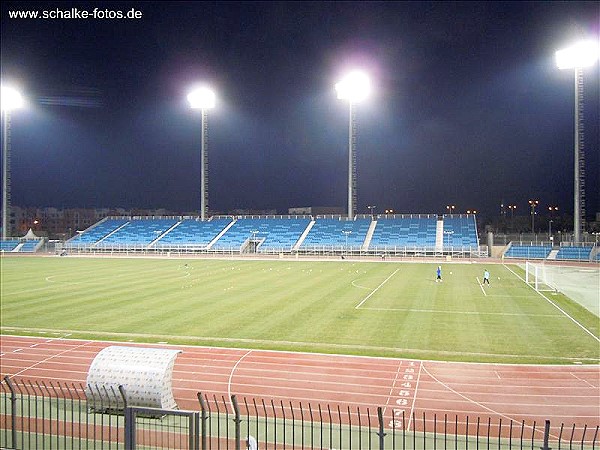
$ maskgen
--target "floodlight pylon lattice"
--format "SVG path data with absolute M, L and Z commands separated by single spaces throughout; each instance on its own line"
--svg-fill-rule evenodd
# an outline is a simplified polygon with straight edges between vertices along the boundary
M 11 186 L 10 179 L 10 153 L 11 147 L 10 132 L 11 128 L 10 123 L 10 110 L 2 110 L 2 131 L 3 135 L 2 158 L 3 169 L 2 196 L 2 240 L 6 240 L 7 237 L 10 236 L 10 222 L 9 218 L 10 214 L 10 204 L 11 200 L 10 191 Z
M 202 140 L 201 147 L 201 220 L 204 221 L 207 215 L 208 205 L 208 132 L 208 115 L 206 109 L 202 109 L 201 128 L 202 126 L 201 139 Z
M 574 120 L 575 124 L 574 149 L 574 242 L 580 242 L 581 235 L 585 230 L 585 168 L 584 111 L 584 78 L 582 69 L 579 68 L 575 70 L 575 116 Z
M 338 99 L 347 100 L 349 105 L 348 170 L 348 209 L 347 213 L 348 219 L 352 219 L 356 216 L 357 194 L 356 144 L 357 130 L 355 104 L 364 100 L 369 96 L 371 89 L 369 78 L 366 74 L 358 71 L 354 71 L 349 74 L 340 82 L 335 85 L 337 93 Z
M 187 97 L 191 108 L 201 110 L 201 171 L 200 176 L 201 194 L 200 217 L 203 222 L 206 218 L 208 209 L 208 115 L 207 110 L 215 107 L 216 101 L 214 92 L 208 88 L 202 87 L 191 92 Z
M 555 52 L 556 61 L 558 69 L 574 69 L 574 89 L 575 93 L 574 116 L 574 233 L 573 238 L 574 242 L 580 242 L 582 233 L 585 229 L 585 163 L 584 140 L 584 124 L 583 120 L 584 102 L 583 89 L 584 85 L 583 68 L 593 66 L 600 57 L 600 41 L 597 39 L 580 42 L 566 49 Z
M 0 86 L 1 99 L 0 97 L 2 116 L 2 160 L 3 168 L 2 173 L 3 177 L 2 190 L 2 240 L 6 239 L 10 233 L 10 178 L 10 158 L 11 142 L 10 138 L 11 128 L 11 118 L 10 114 L 12 110 L 18 109 L 24 107 L 24 100 L 19 91 L 10 86 Z
M 349 102 L 349 148 L 348 165 L 349 169 L 348 174 L 348 218 L 352 219 L 356 216 L 357 193 L 357 175 L 356 140 L 357 130 L 355 109 L 352 102 Z

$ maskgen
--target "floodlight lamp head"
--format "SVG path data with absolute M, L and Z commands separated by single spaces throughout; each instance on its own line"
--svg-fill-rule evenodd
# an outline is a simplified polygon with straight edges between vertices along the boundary
M 22 108 L 24 106 L 24 102 L 23 98 L 19 92 L 15 89 L 11 87 L 5 86 L 1 86 L 1 107 L 2 111 L 10 111 L 16 109 Z
M 364 73 L 359 71 L 355 71 L 350 73 L 340 82 L 335 85 L 338 99 L 348 100 L 351 103 L 356 103 L 362 101 L 368 97 L 371 91 L 371 87 L 369 77 Z
M 600 57 L 600 42 L 597 40 L 589 40 L 579 42 L 568 48 L 560 50 L 555 53 L 557 65 L 559 69 L 573 69 L 589 67 L 595 64 Z
M 204 87 L 196 89 L 189 94 L 188 93 L 187 99 L 192 109 L 210 109 L 215 107 L 216 100 L 215 93 L 211 90 Z

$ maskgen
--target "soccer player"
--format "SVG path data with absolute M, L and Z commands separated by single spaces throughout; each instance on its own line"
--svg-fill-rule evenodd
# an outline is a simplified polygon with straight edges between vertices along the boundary
M 490 273 L 489 273 L 486 268 L 484 271 L 483 280 L 483 284 L 490 284 L 489 277 L 490 279 Z
M 438 282 L 442 282 L 442 271 L 441 266 L 438 266 L 436 272 L 436 283 Z

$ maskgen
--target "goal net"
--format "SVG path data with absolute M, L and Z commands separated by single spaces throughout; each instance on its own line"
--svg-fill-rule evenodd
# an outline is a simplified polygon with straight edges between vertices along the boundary
M 537 291 L 558 291 L 557 284 L 555 278 L 556 274 L 552 267 L 547 266 L 543 263 L 533 263 L 526 260 L 525 269 L 525 277 L 526 283 L 532 286 Z

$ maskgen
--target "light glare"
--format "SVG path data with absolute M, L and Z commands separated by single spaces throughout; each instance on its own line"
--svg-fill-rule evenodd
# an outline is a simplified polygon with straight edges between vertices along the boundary
M 592 66 L 600 57 L 600 46 L 598 42 L 593 40 L 580 42 L 566 49 L 560 50 L 556 52 L 556 62 L 559 69 L 572 69 Z
M 371 91 L 370 81 L 367 75 L 362 72 L 356 71 L 349 74 L 340 82 L 335 85 L 338 99 L 348 100 L 352 103 L 359 102 L 367 98 Z
M 215 107 L 216 100 L 215 93 L 211 90 L 207 88 L 198 88 L 190 93 L 187 97 L 188 103 L 189 101 L 191 109 L 209 109 Z
M 24 107 L 24 102 L 23 98 L 19 92 L 15 89 L 10 87 L 2 86 L 1 89 L 1 107 L 2 111 L 9 111 L 20 108 Z

